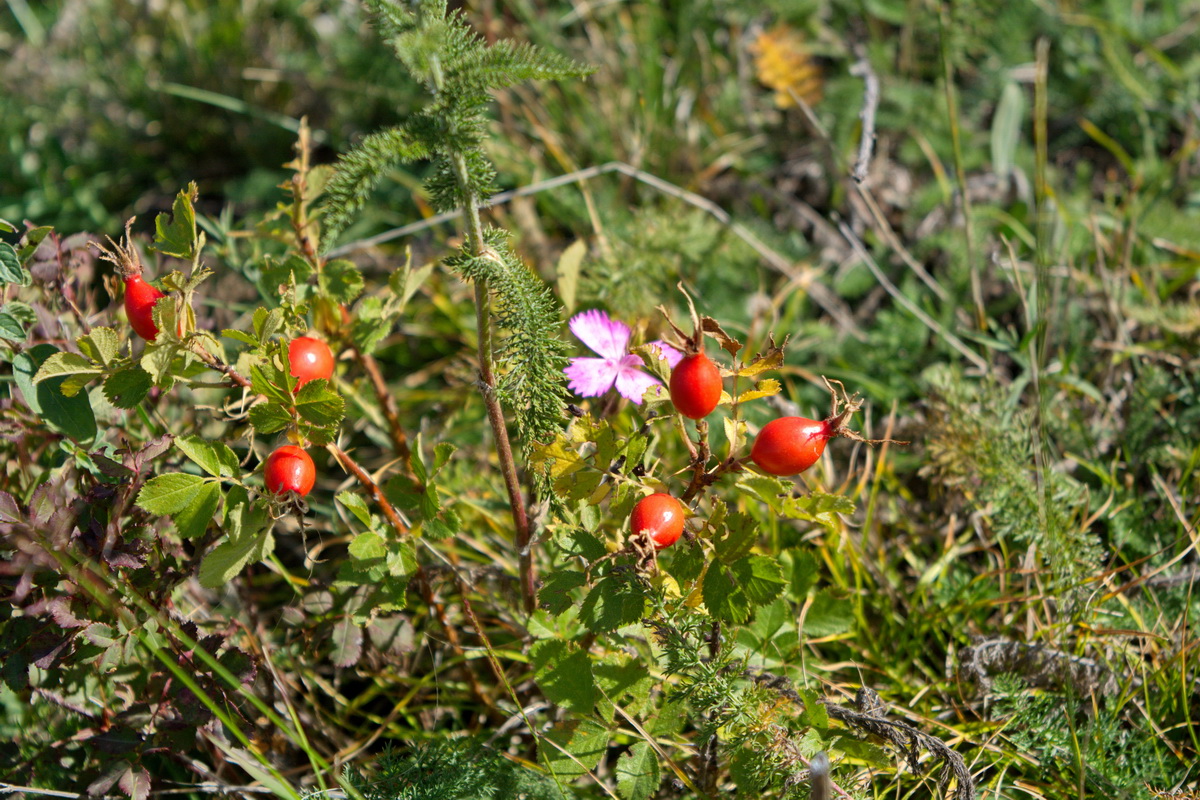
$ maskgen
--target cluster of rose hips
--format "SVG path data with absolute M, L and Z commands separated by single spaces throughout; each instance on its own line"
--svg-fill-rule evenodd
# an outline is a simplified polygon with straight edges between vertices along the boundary
M 277 495 L 294 491 L 302 497 L 307 496 L 314 486 L 316 475 L 314 462 L 305 450 L 295 445 L 284 445 L 273 451 L 264 462 L 264 480 L 268 490 Z M 165 295 L 162 291 L 145 281 L 140 272 L 129 271 L 123 277 L 125 288 L 124 306 L 131 326 L 137 334 L 152 343 L 160 332 L 151 315 L 155 306 Z M 289 344 L 290 374 L 297 379 L 297 390 L 312 379 L 331 379 L 334 369 L 334 357 L 329 347 L 321 340 L 306 335 L 293 339 Z
M 842 427 L 856 404 L 849 404 L 845 409 L 823 420 L 792 416 L 775 419 L 761 429 L 752 445 L 750 459 L 762 472 L 777 476 L 789 476 L 801 473 L 813 466 L 822 454 L 829 439 L 849 433 Z M 676 410 L 684 416 L 694 420 L 704 419 L 716 409 L 722 395 L 722 377 L 716 364 L 700 349 L 700 337 L 698 333 L 688 341 L 688 352 L 672 370 L 669 383 L 669 396 Z M 635 536 L 648 537 L 657 550 L 667 547 L 679 540 L 684 528 L 684 507 L 676 498 L 664 493 L 655 493 L 644 498 L 635 505 L 631 515 L 631 529 Z

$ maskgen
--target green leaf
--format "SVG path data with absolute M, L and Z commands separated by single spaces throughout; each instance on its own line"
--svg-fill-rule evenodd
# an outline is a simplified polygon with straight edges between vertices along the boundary
M 355 536 L 348 546 L 348 552 L 351 557 L 358 560 L 384 559 L 388 553 L 385 539 L 376 533 L 368 531 Z
M 234 477 L 241 471 L 237 457 L 229 447 L 218 441 L 211 442 L 195 435 L 175 438 L 175 445 L 192 461 L 213 477 Z
M 235 340 L 251 346 L 258 346 L 259 340 L 253 336 L 242 331 L 231 329 L 223 329 L 221 333 L 223 337 Z
M 1014 166 L 1016 154 L 1022 131 L 1025 106 L 1025 96 L 1019 85 L 1013 81 L 1007 81 L 1003 88 L 1000 99 L 995 108 L 990 134 L 991 155 L 993 171 L 1002 179 L 1008 178 Z
M 565 249 L 560 256 L 556 268 L 556 282 L 560 298 L 567 314 L 571 314 L 575 308 L 579 280 L 583 259 L 587 252 L 587 243 L 579 238 Z
M 364 498 L 358 494 L 348 490 L 337 493 L 335 500 L 339 502 L 357 518 L 363 525 L 370 526 L 371 522 L 369 509 Z
M 534 679 L 544 696 L 551 702 L 565 709 L 583 714 L 590 713 L 595 704 L 597 696 L 590 658 L 586 652 L 562 640 L 544 640 L 533 644 L 530 655 L 534 669 Z
M 292 421 L 292 417 L 288 410 L 277 404 L 268 402 L 259 404 L 252 407 L 249 413 L 249 421 L 257 433 L 265 435 L 277 432 L 287 427 Z
M 322 293 L 338 303 L 349 304 L 361 293 L 364 287 L 364 282 L 361 274 L 355 265 L 348 260 L 338 259 L 329 261 L 323 266 L 319 278 L 319 287 Z
M 265 308 L 258 307 L 253 314 L 253 327 L 259 343 L 266 342 L 282 328 L 284 321 L 282 308 L 275 308 L 268 312 Z
M 170 388 L 174 382 L 174 376 L 172 372 L 176 355 L 179 349 L 177 343 L 169 343 L 159 344 L 147 343 L 139 362 L 142 369 L 149 374 L 154 384 L 165 389 Z
M 103 370 L 86 357 L 82 355 L 65 351 L 59 351 L 48 357 L 40 366 L 34 380 L 35 385 L 52 378 L 78 374 L 100 374 Z
M 656 681 L 640 658 L 619 653 L 607 656 L 592 666 L 596 684 L 602 695 L 600 704 L 604 718 L 611 722 L 614 714 L 612 704 L 619 704 L 632 714 L 638 714 L 649 704 Z
M 296 397 L 295 408 L 302 419 L 318 427 L 332 427 L 337 425 L 344 416 L 344 400 L 330 388 L 329 384 L 324 378 L 308 381 L 300 390 Z
M 271 362 L 260 362 L 251 367 L 251 375 L 252 391 L 265 396 L 270 402 L 284 406 L 290 406 L 294 399 L 289 388 L 289 380 L 294 380 Z
M 777 561 L 767 556 L 756 555 L 744 558 L 730 566 L 717 562 L 712 563 L 705 575 L 702 590 L 702 595 L 709 612 L 719 619 L 740 623 L 748 619 L 753 607 L 768 604 L 781 594 L 786 584 L 781 568 Z
M 205 533 L 217 510 L 221 495 L 220 485 L 215 482 L 206 482 L 200 486 L 198 491 L 188 505 L 171 515 L 181 537 L 185 539 L 197 538 Z
M 201 496 L 202 488 L 209 480 L 201 476 L 179 473 L 169 473 L 151 478 L 142 488 L 137 497 L 136 504 L 151 514 L 162 516 L 176 514 L 196 502 Z
M 32 278 L 19 259 L 16 250 L 6 242 L 0 242 L 0 284 L 7 284 L 11 283 L 23 286 L 30 285 Z
M 17 300 L 13 300 L 4 304 L 0 311 L 0 337 L 19 342 L 24 340 L 27 334 L 26 329 L 36 321 L 36 313 L 29 304 Z
M 120 337 L 114 329 L 105 327 L 92 328 L 90 333 L 78 339 L 77 343 L 84 355 L 93 361 L 107 367 L 118 357 L 121 343 Z
M 758 540 L 757 522 L 748 515 L 738 511 L 727 516 L 724 528 L 714 539 L 714 543 L 717 557 L 722 561 L 728 564 L 736 561 L 748 554 Z
M 556 724 L 538 743 L 539 758 L 548 771 L 560 780 L 569 781 L 580 777 L 595 768 L 608 750 L 609 731 L 593 719 L 570 719 Z
M 198 249 L 198 241 L 193 203 L 198 191 L 195 183 L 191 183 L 186 189 L 179 192 L 173 204 L 172 215 L 161 213 L 157 215 L 155 222 L 156 233 L 155 242 L 155 249 L 162 254 L 186 260 L 192 260 Z
M 275 547 L 270 527 L 255 532 L 247 532 L 236 538 L 231 537 L 219 545 L 204 557 L 199 570 L 199 581 L 202 586 L 209 588 L 219 588 L 234 578 L 248 563 L 260 561 Z
M 740 624 L 749 618 L 750 610 L 748 600 L 739 589 L 731 569 L 720 562 L 713 562 L 705 574 L 702 589 L 702 596 L 709 613 L 719 619 Z
M 261 271 L 261 282 L 265 297 L 278 298 L 284 290 L 293 285 L 298 286 L 305 285 L 313 273 L 312 265 L 304 259 L 294 255 L 279 263 L 268 257 Z
M 581 572 L 570 570 L 558 570 L 547 575 L 538 593 L 538 599 L 541 605 L 554 615 L 560 614 L 573 604 L 572 591 L 586 584 L 586 576 Z
M 452 509 L 447 509 L 425 520 L 421 526 L 422 534 L 425 538 L 436 541 L 444 540 L 462 532 L 462 521 L 460 515 Z
M 613 631 L 623 626 L 640 621 L 644 615 L 646 598 L 640 586 L 611 577 L 606 577 L 598 582 L 589 592 L 584 601 L 581 611 L 581 619 L 590 631 L 602 633 Z
M 97 434 L 95 415 L 88 394 L 80 393 L 68 398 L 62 392 L 63 377 L 50 378 L 35 385 L 34 379 L 44 362 L 59 352 L 53 345 L 39 344 L 15 356 L 12 363 L 14 381 L 20 390 L 29 408 L 51 428 L 64 434 L 85 446 L 90 446 Z
M 839 523 L 837 514 L 851 514 L 855 509 L 853 501 L 842 495 L 814 492 L 806 496 L 785 498 L 778 512 L 787 518 L 816 522 L 832 530 L 836 530 Z
M 105 396 L 113 406 L 123 409 L 131 409 L 140 403 L 146 396 L 153 385 L 152 377 L 140 366 L 135 365 L 118 370 L 111 374 L 105 381 L 103 385 L 103 392 Z
M 616 766 L 617 788 L 618 793 L 623 800 L 647 800 L 657 792 L 661 781 L 661 774 L 657 755 L 647 742 L 641 741 L 636 743 L 624 754 L 620 757 Z
M 682 588 L 686 588 L 703 574 L 706 561 L 703 549 L 696 547 L 674 546 L 665 558 L 660 555 L 660 563 Z
M 847 632 L 853 625 L 853 605 L 849 598 L 837 598 L 827 590 L 821 590 L 815 595 L 804 616 L 803 633 L 815 637 L 829 636 Z
M 763 555 L 752 555 L 733 564 L 733 571 L 742 590 L 754 606 L 762 606 L 768 604 L 781 595 L 787 583 L 779 562 L 771 557 Z
M 799 602 L 806 600 L 809 591 L 815 584 L 819 575 L 819 564 L 816 557 L 811 551 L 805 550 L 801 551 L 791 550 L 781 554 L 780 559 L 790 583 L 789 593 L 794 601 Z
M 358 662 L 362 654 L 363 636 L 363 629 L 349 616 L 344 616 L 337 621 L 332 629 L 331 640 L 332 649 L 330 655 L 334 666 L 343 668 L 352 666 Z

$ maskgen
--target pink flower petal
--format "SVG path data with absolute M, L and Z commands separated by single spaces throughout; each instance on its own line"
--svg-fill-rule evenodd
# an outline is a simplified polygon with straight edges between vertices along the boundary
M 569 322 L 570 329 L 582 342 L 598 355 L 611 359 L 621 359 L 626 353 L 631 333 L 629 327 L 620 321 L 612 320 L 605 312 L 593 309 L 574 316 Z
M 638 356 L 630 355 L 621 360 L 620 365 L 621 367 L 616 377 L 616 388 L 621 395 L 636 404 L 640 404 L 645 391 L 651 386 L 660 384 L 659 380 L 639 368 L 643 362 Z
M 599 397 L 611 388 L 621 369 L 621 363 L 613 359 L 595 358 L 572 358 L 564 371 L 569 380 L 568 385 L 571 391 L 582 397 Z
M 661 340 L 654 340 L 646 344 L 657 347 L 672 369 L 683 359 L 683 353 Z

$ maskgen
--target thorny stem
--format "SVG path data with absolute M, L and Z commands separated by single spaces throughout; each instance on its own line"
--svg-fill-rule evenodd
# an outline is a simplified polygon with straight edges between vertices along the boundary
M 378 484 L 348 454 L 335 444 L 331 443 L 325 447 L 339 462 L 350 473 L 367 489 L 399 536 L 403 536 L 409 532 L 409 528 L 403 521 L 395 509 L 386 498 Z
M 518 551 L 521 591 L 526 613 L 532 613 L 536 607 L 536 581 L 530 544 L 531 530 L 502 407 L 496 389 L 497 385 L 493 369 L 493 350 L 490 295 L 487 280 L 474 281 L 477 327 L 480 386 L 495 440 L 497 453 L 509 500 L 515 529 L 515 544 Z M 470 184 L 465 158 L 460 154 L 453 154 L 452 160 L 463 197 L 464 218 L 469 251 L 478 257 L 485 257 L 488 251 L 479 214 L 479 200 Z

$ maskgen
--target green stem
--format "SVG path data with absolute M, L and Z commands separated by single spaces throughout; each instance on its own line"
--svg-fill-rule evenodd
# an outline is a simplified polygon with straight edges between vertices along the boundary
M 487 280 L 476 280 L 474 285 L 478 336 L 478 355 L 481 390 L 496 443 L 497 453 L 507 491 L 515 529 L 515 544 L 518 552 L 521 590 L 525 611 L 531 614 L 536 607 L 536 580 L 530 544 L 531 538 L 530 526 L 502 407 L 497 392 L 494 366 L 490 295 Z M 455 154 L 452 158 L 458 182 L 463 194 L 463 208 L 468 251 L 478 257 L 484 256 L 487 250 L 479 210 L 479 199 L 470 183 L 466 162 L 462 154 Z

